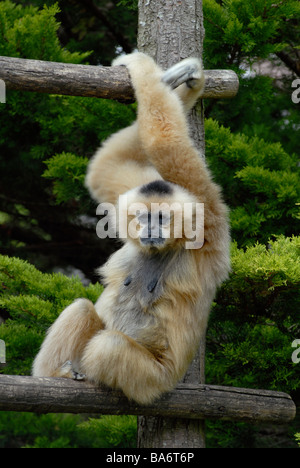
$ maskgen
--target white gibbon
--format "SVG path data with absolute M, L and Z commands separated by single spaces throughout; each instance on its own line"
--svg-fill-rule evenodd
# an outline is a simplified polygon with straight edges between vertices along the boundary
M 129 71 L 138 104 L 137 121 L 109 138 L 96 153 L 89 165 L 86 184 L 93 198 L 99 202 L 109 202 L 120 208 L 119 198 L 125 194 L 129 203 L 141 203 L 145 210 L 127 216 L 127 226 L 135 219 L 136 236 L 125 236 L 123 245 L 100 270 L 105 289 L 94 306 L 88 299 L 79 299 L 65 309 L 50 328 L 33 365 L 33 375 L 81 378 L 122 390 L 126 396 L 140 404 L 149 404 L 164 392 L 170 391 L 184 375 L 199 346 L 200 341 L 205 335 L 210 308 L 217 288 L 228 275 L 230 269 L 228 211 L 222 200 L 219 187 L 214 183 L 203 159 L 190 138 L 186 115 L 203 92 L 204 80 L 201 62 L 194 58 L 185 59 L 164 73 L 148 55 L 139 52 L 117 58 L 113 65 L 125 65 Z M 186 242 L 190 240 L 183 231 L 181 237 L 174 234 L 182 229 L 182 217 L 176 215 L 176 210 L 182 213 L 186 204 L 195 207 L 197 203 L 204 204 L 204 242 L 194 244 L 194 248 L 186 248 Z M 194 207 L 190 212 L 190 223 L 197 226 L 196 213 Z M 163 207 L 176 206 L 170 211 Z M 155 226 L 157 235 L 152 235 Z

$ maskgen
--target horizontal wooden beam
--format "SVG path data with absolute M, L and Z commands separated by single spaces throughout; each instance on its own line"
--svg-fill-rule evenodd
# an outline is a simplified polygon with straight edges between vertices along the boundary
M 134 96 L 128 71 L 125 67 L 111 67 L 84 65 L 80 65 L 34 60 L 0 56 L 0 79 L 4 81 L 7 89 L 65 95 L 70 95 L 88 97 L 94 97 L 117 100 L 121 102 L 133 102 Z M 206 83 L 203 98 L 231 98 L 235 96 L 238 90 L 239 83 L 237 75 L 232 70 L 211 70 L 205 71 Z
M 264 422 L 280 424 L 290 422 L 295 416 L 296 410 L 294 402 L 289 395 L 281 392 L 203 385 L 179 384 L 174 391 L 165 394 L 160 399 L 148 406 L 140 406 L 133 402 L 129 402 L 122 392 L 95 386 L 86 382 L 81 382 L 58 378 L 0 375 L 0 410 L 7 411 L 19 411 L 43 413 L 88 413 L 111 414 L 126 414 L 198 419 L 215 419 L 235 421 Z

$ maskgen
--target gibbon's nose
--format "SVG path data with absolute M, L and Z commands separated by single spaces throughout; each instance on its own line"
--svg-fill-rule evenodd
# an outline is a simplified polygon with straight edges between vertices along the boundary
M 149 224 L 148 227 L 148 237 L 150 238 L 155 237 L 153 238 L 158 237 L 156 238 L 160 237 L 160 230 L 158 226 L 154 224 L 152 225 Z

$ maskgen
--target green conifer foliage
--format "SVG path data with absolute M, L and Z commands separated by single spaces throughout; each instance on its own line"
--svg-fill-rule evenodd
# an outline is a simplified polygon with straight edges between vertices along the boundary
M 5 373 L 25 375 L 30 375 L 33 358 L 39 348 L 47 330 L 63 309 L 76 299 L 82 297 L 88 298 L 95 303 L 104 288 L 98 283 L 84 287 L 79 277 L 69 278 L 60 273 L 46 274 L 39 271 L 32 265 L 22 260 L 5 256 L 0 256 L 0 309 L 5 310 L 9 318 L 0 327 L 0 339 L 4 340 L 6 344 L 7 365 L 5 369 Z
M 243 134 L 232 133 L 229 129 L 219 125 L 216 121 L 209 118 L 206 122 L 206 157 L 213 170 L 216 181 L 222 186 L 225 199 L 230 207 L 231 226 L 233 238 L 242 246 L 250 245 L 257 241 L 267 243 L 270 236 L 282 234 L 289 236 L 297 232 L 297 224 L 299 227 L 299 208 L 300 192 L 298 158 L 295 154 L 289 155 L 282 147 L 280 143 L 269 143 L 257 137 L 249 137 Z

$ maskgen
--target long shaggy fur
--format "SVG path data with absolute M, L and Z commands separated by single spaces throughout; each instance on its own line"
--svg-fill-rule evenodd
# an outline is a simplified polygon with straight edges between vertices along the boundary
M 151 203 L 163 202 L 174 203 L 204 203 L 205 217 L 204 233 L 205 239 L 202 248 L 189 250 L 184 247 L 184 239 L 171 237 L 155 247 L 144 245 L 141 238 L 126 240 L 123 247 L 99 270 L 106 288 L 95 305 L 81 298 L 65 309 L 50 329 L 33 365 L 33 374 L 37 376 L 58 376 L 76 378 L 78 371 L 90 381 L 121 389 L 127 397 L 141 404 L 148 404 L 164 392 L 171 390 L 183 376 L 196 352 L 201 338 L 205 335 L 210 307 L 218 285 L 227 277 L 229 270 L 229 233 L 226 207 L 222 201 L 219 187 L 214 183 L 206 166 L 189 136 L 186 113 L 203 92 L 204 80 L 201 65 L 196 59 L 187 59 L 164 73 L 149 57 L 140 52 L 117 59 L 114 65 L 125 65 L 129 70 L 138 103 L 138 118 L 134 124 L 109 138 L 97 152 L 89 165 L 86 182 L 92 196 L 98 201 L 118 204 L 119 196 L 125 194 L 131 202 L 142 202 L 150 209 Z M 174 91 L 169 85 L 186 80 Z M 173 228 L 179 227 L 174 215 Z M 71 360 L 73 365 L 64 365 Z

